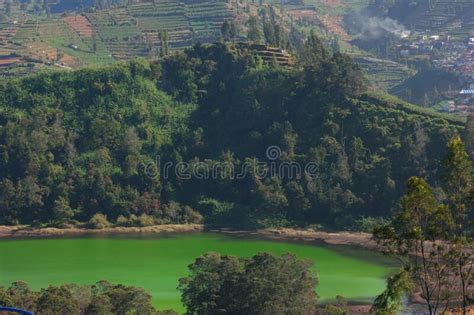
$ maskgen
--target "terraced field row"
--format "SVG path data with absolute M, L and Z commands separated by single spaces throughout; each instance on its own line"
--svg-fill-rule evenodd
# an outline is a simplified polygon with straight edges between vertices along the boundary
M 465 37 L 474 34 L 474 2 L 471 0 L 439 0 L 432 3 L 431 7 L 429 9 L 417 22 L 417 28 L 422 29 L 442 30 L 456 36 Z
M 4 45 L 15 36 L 18 28 L 10 23 L 0 23 L 0 45 Z
M 164 0 L 156 3 L 147 2 L 84 13 L 49 17 L 45 15 L 24 15 L 26 20 L 16 21 L 10 20 L 4 25 L 0 23 L 0 45 L 15 45 L 29 49 L 35 54 L 45 55 L 48 60 L 60 61 L 64 56 L 70 56 L 67 62 L 89 63 L 105 63 L 115 59 L 125 59 L 135 56 L 153 56 L 159 54 L 162 43 L 159 35 L 166 31 L 169 49 L 176 49 L 190 46 L 197 42 L 213 42 L 219 40 L 221 33 L 220 29 L 224 20 L 233 18 L 232 8 L 222 0 L 201 2 L 170 0 Z
M 369 80 L 373 85 L 380 89 L 387 91 L 396 86 L 400 84 L 406 79 L 410 76 L 409 69 L 397 63 L 385 60 L 367 57 L 354 57 L 354 61 L 361 66 L 366 73 Z
M 177 15 L 181 15 L 185 13 L 185 8 L 184 4 L 179 2 L 174 1 L 172 2 L 163 2 L 155 4 L 147 3 L 139 4 L 127 7 L 129 14 L 135 17 L 148 16 L 156 16 Z
M 139 19 L 137 23 L 138 28 L 142 31 L 147 31 L 166 30 L 168 31 L 178 29 L 185 29 L 190 27 L 189 21 L 184 15 L 180 16 L 176 16 L 170 15 L 171 16 L 166 16 L 158 18 L 154 17 L 148 17 Z
M 205 3 L 191 4 L 186 6 L 186 15 L 189 17 L 192 28 L 196 38 L 202 41 L 211 41 L 220 37 L 220 28 L 222 24 L 226 19 L 230 19 L 232 17 L 232 13 L 225 3 L 221 2 L 203 2 Z

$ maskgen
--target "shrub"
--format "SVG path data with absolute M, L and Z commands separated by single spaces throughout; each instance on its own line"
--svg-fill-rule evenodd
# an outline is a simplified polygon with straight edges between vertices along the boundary
M 372 233 L 375 228 L 378 227 L 385 225 L 389 223 L 389 220 L 385 218 L 381 217 L 362 217 L 355 221 L 354 228 L 354 230 L 362 232 L 371 233 Z
M 126 217 L 122 215 L 121 215 L 117 218 L 116 222 L 116 225 L 119 226 L 125 226 L 123 227 L 129 226 L 129 219 Z
M 117 218 L 116 223 L 117 226 L 132 227 L 143 227 L 155 225 L 155 219 L 152 215 L 143 214 L 137 217 L 137 216 L 133 214 L 128 217 L 128 218 L 122 215 Z
M 137 226 L 145 227 L 147 226 L 151 226 L 155 224 L 155 220 L 154 220 L 153 216 L 148 215 L 146 214 L 142 214 L 137 218 L 136 223 Z
M 189 206 L 185 206 L 184 209 L 184 223 L 202 223 L 203 221 L 203 217 L 201 214 L 190 207 Z
M 324 226 L 320 224 L 310 224 L 305 227 L 306 230 L 313 231 L 313 232 L 320 231 L 324 229 Z
M 88 227 L 94 229 L 103 229 L 111 226 L 110 222 L 107 220 L 107 216 L 101 213 L 95 213 L 92 218 L 89 220 Z
M 161 222 L 170 223 L 200 223 L 204 220 L 201 214 L 190 207 L 181 205 L 177 202 L 171 201 L 171 202 L 163 206 L 161 213 L 163 215 L 159 218 Z

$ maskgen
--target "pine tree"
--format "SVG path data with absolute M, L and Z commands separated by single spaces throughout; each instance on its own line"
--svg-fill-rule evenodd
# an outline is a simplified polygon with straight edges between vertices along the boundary
M 250 41 L 255 43 L 259 43 L 261 40 L 261 33 L 259 27 L 259 22 L 258 17 L 257 17 L 253 15 L 251 16 L 250 16 L 247 22 L 248 29 L 247 38 Z

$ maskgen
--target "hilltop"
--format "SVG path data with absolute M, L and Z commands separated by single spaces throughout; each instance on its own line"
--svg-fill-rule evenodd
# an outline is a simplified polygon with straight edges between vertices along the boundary
M 362 67 L 374 89 L 386 91 L 418 105 L 467 114 L 474 98 L 458 96 L 458 91 L 469 89 L 472 83 L 474 60 L 470 48 L 474 43 L 474 39 L 470 44 L 468 36 L 473 33 L 473 6 L 471 1 L 457 1 L 455 5 L 448 1 L 418 1 L 408 5 L 408 1 L 322 0 L 247 1 L 202 0 L 78 1 L 59 1 L 42 6 L 36 1 L 21 3 L 6 1 L 0 12 L 0 76 L 20 76 L 47 68 L 76 69 L 92 65 L 104 65 L 137 57 L 155 60 L 198 44 L 228 41 L 266 46 L 257 50 L 263 51 L 264 60 L 278 59 L 279 53 L 295 60 L 306 38 L 314 31 L 320 36 L 329 50 L 347 53 Z
M 60 1 L 46 5 L 12 3 L 0 9 L 0 65 L 3 69 L 3 74 L 21 75 L 45 66 L 76 68 L 96 64 L 107 64 L 117 60 L 125 60 L 134 57 L 158 58 L 173 51 L 188 48 L 197 43 L 212 43 L 222 40 L 222 27 L 225 21 L 231 22 L 234 29 L 233 41 L 248 41 L 249 17 L 259 16 L 257 27 L 260 34 L 258 42 L 276 47 L 297 49 L 310 30 L 315 30 L 337 46 L 340 41 L 346 41 L 351 38 L 344 29 L 342 22 L 343 16 L 348 13 L 361 10 L 367 6 L 368 0 L 340 1 L 313 0 L 309 1 L 259 1 L 189 1 L 165 0 L 163 1 L 85 1 Z M 279 36 L 278 40 L 273 39 L 275 35 Z

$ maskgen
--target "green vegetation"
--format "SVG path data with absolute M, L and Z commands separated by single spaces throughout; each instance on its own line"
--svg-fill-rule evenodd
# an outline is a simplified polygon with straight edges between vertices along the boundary
M 71 284 L 58 286 L 50 286 L 39 291 L 32 291 L 26 283 L 17 281 L 13 283 L 10 287 L 6 288 L 0 287 L 0 305 L 21 308 L 40 315 L 61 314 L 84 314 L 91 315 L 132 314 L 155 315 L 165 315 L 177 314 L 173 311 L 166 311 L 162 312 L 156 311 L 151 302 L 151 296 L 141 289 L 135 287 L 120 285 L 114 285 L 106 281 L 101 281 L 92 286 Z
M 78 68 L 90 65 L 103 65 L 118 60 L 127 60 L 133 57 L 159 57 L 163 44 L 158 35 L 163 31 L 169 32 L 169 47 L 174 50 L 189 47 L 198 42 L 214 43 L 220 39 L 220 29 L 225 20 L 234 20 L 231 5 L 221 1 L 186 3 L 173 0 L 158 2 L 127 3 L 120 1 L 95 1 L 92 8 L 81 8 L 81 3 L 71 4 L 71 11 L 61 14 L 50 14 L 47 5 L 35 1 L 21 4 L 7 0 L 15 10 L 4 15 L 0 12 L 0 47 L 5 50 L 7 56 L 11 53 L 18 55 L 20 60 L 2 70 L 3 75 L 19 75 L 38 71 L 40 66 L 56 64 L 65 67 Z M 23 71 L 11 71 L 16 63 L 23 65 Z M 28 60 L 34 60 L 38 63 L 27 68 L 25 65 Z
M 440 91 L 446 91 L 459 89 L 463 86 L 458 83 L 458 79 L 457 75 L 446 71 L 433 69 L 428 67 L 427 69 L 422 69 L 415 75 L 411 77 L 401 84 L 393 87 L 390 91 L 391 94 L 396 95 L 421 106 L 427 107 L 438 102 L 443 99 Z
M 393 88 L 399 85 L 411 76 L 412 72 L 410 69 L 400 64 L 390 61 L 381 59 L 366 57 L 361 57 L 353 56 L 354 61 L 361 66 L 367 75 L 367 77 L 374 88 L 378 90 L 389 91 Z
M 402 22 L 406 25 L 410 25 L 415 29 L 424 30 L 429 29 L 435 32 L 439 31 L 451 34 L 460 38 L 464 38 L 470 36 L 474 30 L 473 15 L 474 17 L 474 3 L 470 0 L 458 0 L 454 1 L 448 0 L 438 0 L 436 1 L 428 0 L 408 1 L 402 0 L 378 0 L 371 3 L 371 9 L 376 11 L 379 14 L 385 14 Z
M 350 228 L 359 217 L 386 217 L 404 191 L 403 182 L 414 174 L 424 174 L 431 179 L 437 171 L 437 162 L 444 153 L 443 144 L 461 129 L 463 121 L 398 101 L 365 94 L 364 80 L 359 68 L 346 56 L 339 53 L 329 54 L 316 37 L 306 43 L 311 47 L 301 57 L 302 70 L 281 68 L 276 65 L 265 65 L 249 51 L 237 45 L 227 44 L 200 46 L 151 64 L 142 60 L 107 67 L 67 72 L 44 73 L 26 78 L 1 82 L 0 88 L 1 150 L 0 224 L 37 223 L 53 224 L 87 222 L 97 213 L 103 213 L 112 224 L 120 217 L 148 215 L 156 222 L 199 222 L 203 214 L 205 224 L 245 227 L 322 224 L 340 228 Z M 243 178 L 236 179 L 223 174 L 214 179 L 182 178 L 172 170 L 168 177 L 150 176 L 149 167 L 159 157 L 161 163 L 189 162 L 188 176 L 197 162 L 210 168 L 219 163 L 231 163 L 236 171 L 248 168 L 254 158 L 280 166 L 287 162 L 314 166 L 312 174 L 258 177 L 255 169 L 250 169 Z M 265 150 L 270 146 L 278 146 L 281 155 L 269 162 Z
M 232 256 L 225 256 L 215 253 L 208 253 L 197 258 L 195 262 L 189 266 L 191 275 L 180 279 L 179 287 L 182 292 L 182 300 L 186 307 L 186 314 L 213 314 L 224 311 L 233 314 L 308 314 L 315 311 L 316 303 L 315 287 L 318 279 L 310 272 L 311 261 L 299 261 L 294 255 L 288 254 L 278 257 L 265 253 L 261 253 L 249 258 L 239 258 Z
M 460 138 L 454 138 L 449 142 L 446 156 L 443 160 L 442 190 L 445 194 L 436 198 L 435 192 L 425 180 L 419 177 L 410 178 L 407 185 L 407 193 L 401 200 L 401 209 L 394 216 L 391 222 L 375 229 L 374 235 L 387 251 L 403 258 L 404 270 L 398 275 L 403 281 L 392 278 L 386 291 L 377 299 L 376 308 L 392 310 L 396 309 L 396 305 L 402 301 L 400 297 L 414 289 L 424 301 L 429 314 L 445 313 L 449 309 L 461 303 L 463 314 L 467 314 L 467 308 L 472 302 L 472 282 L 474 263 L 474 251 L 472 218 L 474 217 L 472 199 L 473 185 L 472 164 Z

